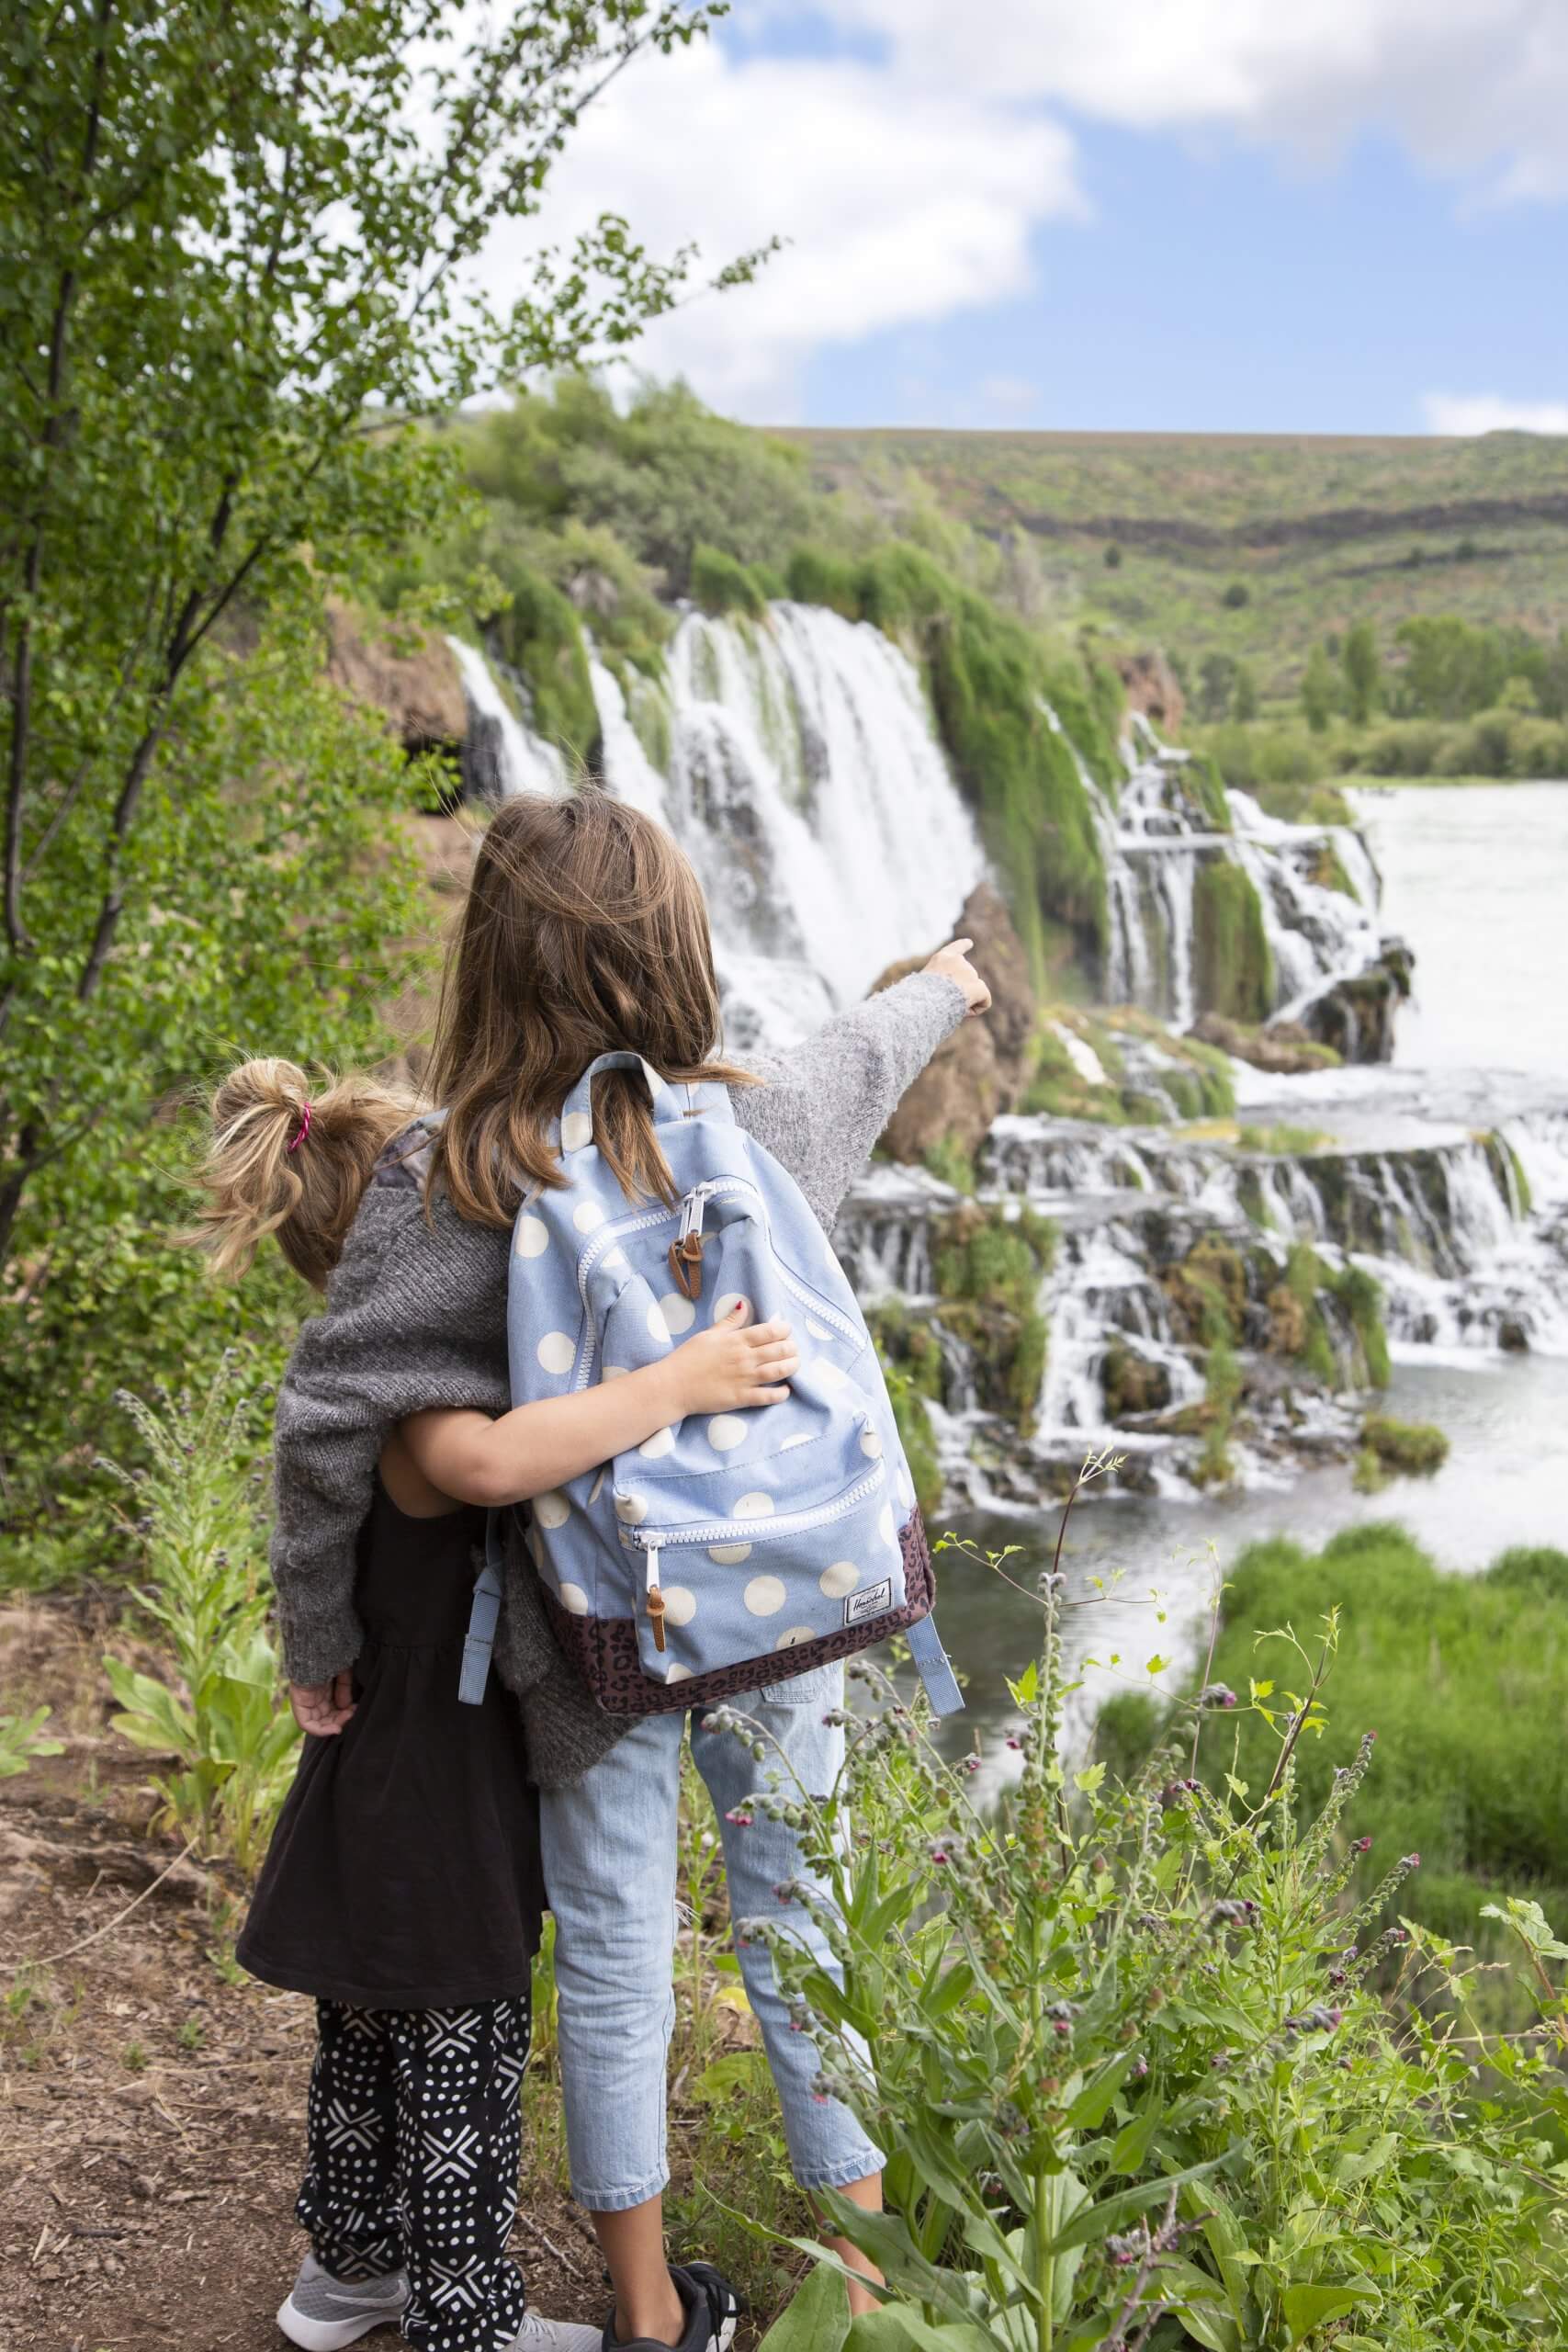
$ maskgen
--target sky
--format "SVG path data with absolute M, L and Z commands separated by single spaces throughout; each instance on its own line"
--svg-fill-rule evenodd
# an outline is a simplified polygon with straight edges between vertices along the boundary
M 1480 431 L 1509 425 L 1568 435 L 1568 0 L 737 0 L 714 40 L 632 68 L 588 113 L 555 185 L 545 226 L 560 234 L 604 209 L 622 210 L 655 251 L 695 240 L 708 267 L 777 234 L 789 242 L 753 288 L 695 300 L 650 333 L 638 355 L 650 374 L 683 374 L 713 406 L 756 423 L 1367 434 Z M 518 257 L 502 241 L 486 266 L 500 288 Z

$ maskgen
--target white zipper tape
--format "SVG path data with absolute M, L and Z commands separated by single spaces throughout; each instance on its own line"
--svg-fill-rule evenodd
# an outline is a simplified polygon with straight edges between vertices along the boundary
M 845 1516 L 880 1489 L 886 1479 L 886 1464 L 880 1461 L 856 1485 L 829 1502 L 812 1510 L 768 1517 L 712 1521 L 689 1527 L 645 1532 L 622 1526 L 619 1537 L 624 1547 L 645 1550 L 656 1563 L 659 1551 L 679 1545 L 704 1545 L 741 1540 L 765 1543 L 805 1532 Z

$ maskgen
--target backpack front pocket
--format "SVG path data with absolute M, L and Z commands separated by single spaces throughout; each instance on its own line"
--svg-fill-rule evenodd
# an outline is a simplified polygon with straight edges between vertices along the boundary
M 856 1629 L 903 1607 L 906 1599 L 903 1556 L 886 1463 L 863 1458 L 860 1472 L 832 1496 L 807 1508 L 781 1512 L 762 1489 L 737 1498 L 726 1516 L 661 1525 L 646 1487 L 617 1487 L 616 1510 L 633 1578 L 637 1645 L 644 1671 L 657 1682 L 674 1683 L 781 1654 Z

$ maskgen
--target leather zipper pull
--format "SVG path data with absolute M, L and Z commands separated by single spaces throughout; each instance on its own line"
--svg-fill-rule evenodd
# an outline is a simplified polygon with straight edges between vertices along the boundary
M 665 1601 L 659 1579 L 659 1553 L 657 1544 L 648 1547 L 647 1589 L 646 1605 L 656 1651 L 663 1655 L 666 1649 L 665 1619 Z
M 680 1291 L 688 1299 L 694 1302 L 700 1299 L 702 1289 L 703 1236 L 694 1231 L 669 1247 L 668 1259 L 672 1279 Z

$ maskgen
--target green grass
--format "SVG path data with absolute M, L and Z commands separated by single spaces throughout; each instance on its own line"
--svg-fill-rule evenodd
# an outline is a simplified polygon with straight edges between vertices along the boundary
M 1283 1538 L 1251 1547 L 1231 1571 L 1211 1679 L 1247 1695 L 1251 1679 L 1276 1683 L 1265 1703 L 1279 1712 L 1303 1685 L 1303 1668 L 1283 1642 L 1258 1634 L 1289 1624 L 1314 1650 L 1329 1610 L 1342 1610 L 1338 1651 L 1323 1693 L 1331 1736 L 1298 1746 L 1296 1803 L 1304 1818 L 1324 1801 L 1335 1770 L 1364 1731 L 1375 1731 L 1375 1846 L 1358 1869 L 1359 1889 L 1368 1893 L 1397 1856 L 1418 1851 L 1422 1866 L 1401 1892 L 1397 1907 L 1454 1939 L 1476 1939 L 1482 1904 L 1509 1891 L 1539 1899 L 1562 1933 L 1568 1906 L 1568 1555 L 1551 1551 L 1511 1552 L 1482 1577 L 1443 1574 L 1398 1526 L 1380 1523 L 1346 1532 L 1315 1555 Z M 1278 1746 L 1260 1719 L 1243 1713 L 1234 1719 L 1235 1750 L 1224 1762 L 1260 1792 Z M 1117 1700 L 1101 1718 L 1106 1752 L 1138 1748 L 1151 1734 L 1150 1711 Z

